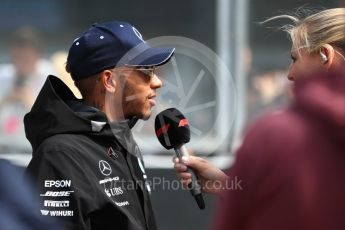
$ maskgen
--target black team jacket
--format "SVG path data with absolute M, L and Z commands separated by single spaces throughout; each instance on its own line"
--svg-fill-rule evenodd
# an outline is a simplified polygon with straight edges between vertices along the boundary
M 30 112 L 24 118 L 26 135 L 33 148 L 33 157 L 25 173 L 33 179 L 37 190 L 37 196 L 41 199 L 40 210 L 41 215 L 49 217 L 54 216 L 62 222 L 69 229 L 105 230 L 110 229 L 133 230 L 156 230 L 156 226 L 149 196 L 150 189 L 147 182 L 140 151 L 133 138 L 130 128 L 135 124 L 135 119 L 110 125 L 104 113 L 95 108 L 85 105 L 78 100 L 61 80 L 53 76 L 48 77 Z

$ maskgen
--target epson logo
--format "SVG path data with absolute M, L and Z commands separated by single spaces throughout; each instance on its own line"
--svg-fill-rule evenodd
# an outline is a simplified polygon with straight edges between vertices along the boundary
M 40 196 L 49 197 L 61 197 L 66 196 L 66 197 L 70 196 L 72 192 L 75 192 L 73 191 L 46 191 L 46 193 L 44 194 L 40 194 Z
M 70 187 L 71 185 L 71 180 L 46 180 L 45 183 L 45 187 Z
M 47 207 L 69 207 L 69 202 L 68 200 L 64 201 L 59 201 L 45 200 L 44 202 L 44 206 Z

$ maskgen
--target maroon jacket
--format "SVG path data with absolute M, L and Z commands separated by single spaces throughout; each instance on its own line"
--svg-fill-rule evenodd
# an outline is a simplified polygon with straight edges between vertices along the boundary
M 295 86 L 296 102 L 284 111 L 273 113 L 256 122 L 249 130 L 241 147 L 238 152 L 236 163 L 229 172 L 230 181 L 240 181 L 239 186 L 229 186 L 222 199 L 216 217 L 216 230 L 294 230 L 320 230 L 341 230 L 345 229 L 345 76 L 344 72 L 340 74 L 330 74 L 326 76 L 317 76 L 301 79 Z

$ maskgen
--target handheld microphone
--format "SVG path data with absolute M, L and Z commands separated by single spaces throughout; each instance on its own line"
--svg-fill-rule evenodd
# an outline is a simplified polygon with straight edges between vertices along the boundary
M 177 156 L 181 161 L 182 156 L 189 156 L 187 149 L 185 145 L 187 143 L 190 141 L 190 131 L 188 121 L 180 111 L 175 108 L 170 108 L 161 112 L 156 116 L 155 121 L 155 129 L 156 135 L 161 145 L 167 149 L 175 148 L 174 149 Z M 205 205 L 201 190 L 201 187 L 199 183 L 196 176 L 192 169 L 188 167 L 186 171 L 192 175 L 192 182 L 188 186 L 191 193 L 194 197 L 200 209 L 204 209 Z

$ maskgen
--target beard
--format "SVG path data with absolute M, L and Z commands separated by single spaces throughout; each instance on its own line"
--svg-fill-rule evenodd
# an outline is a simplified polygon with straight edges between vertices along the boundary
M 122 105 L 123 113 L 125 118 L 128 119 L 135 117 L 139 119 L 147 120 L 150 118 L 151 114 L 151 107 L 148 101 L 151 94 L 152 93 L 139 93 L 135 92 L 134 87 L 126 83 L 125 82 L 123 89 Z

